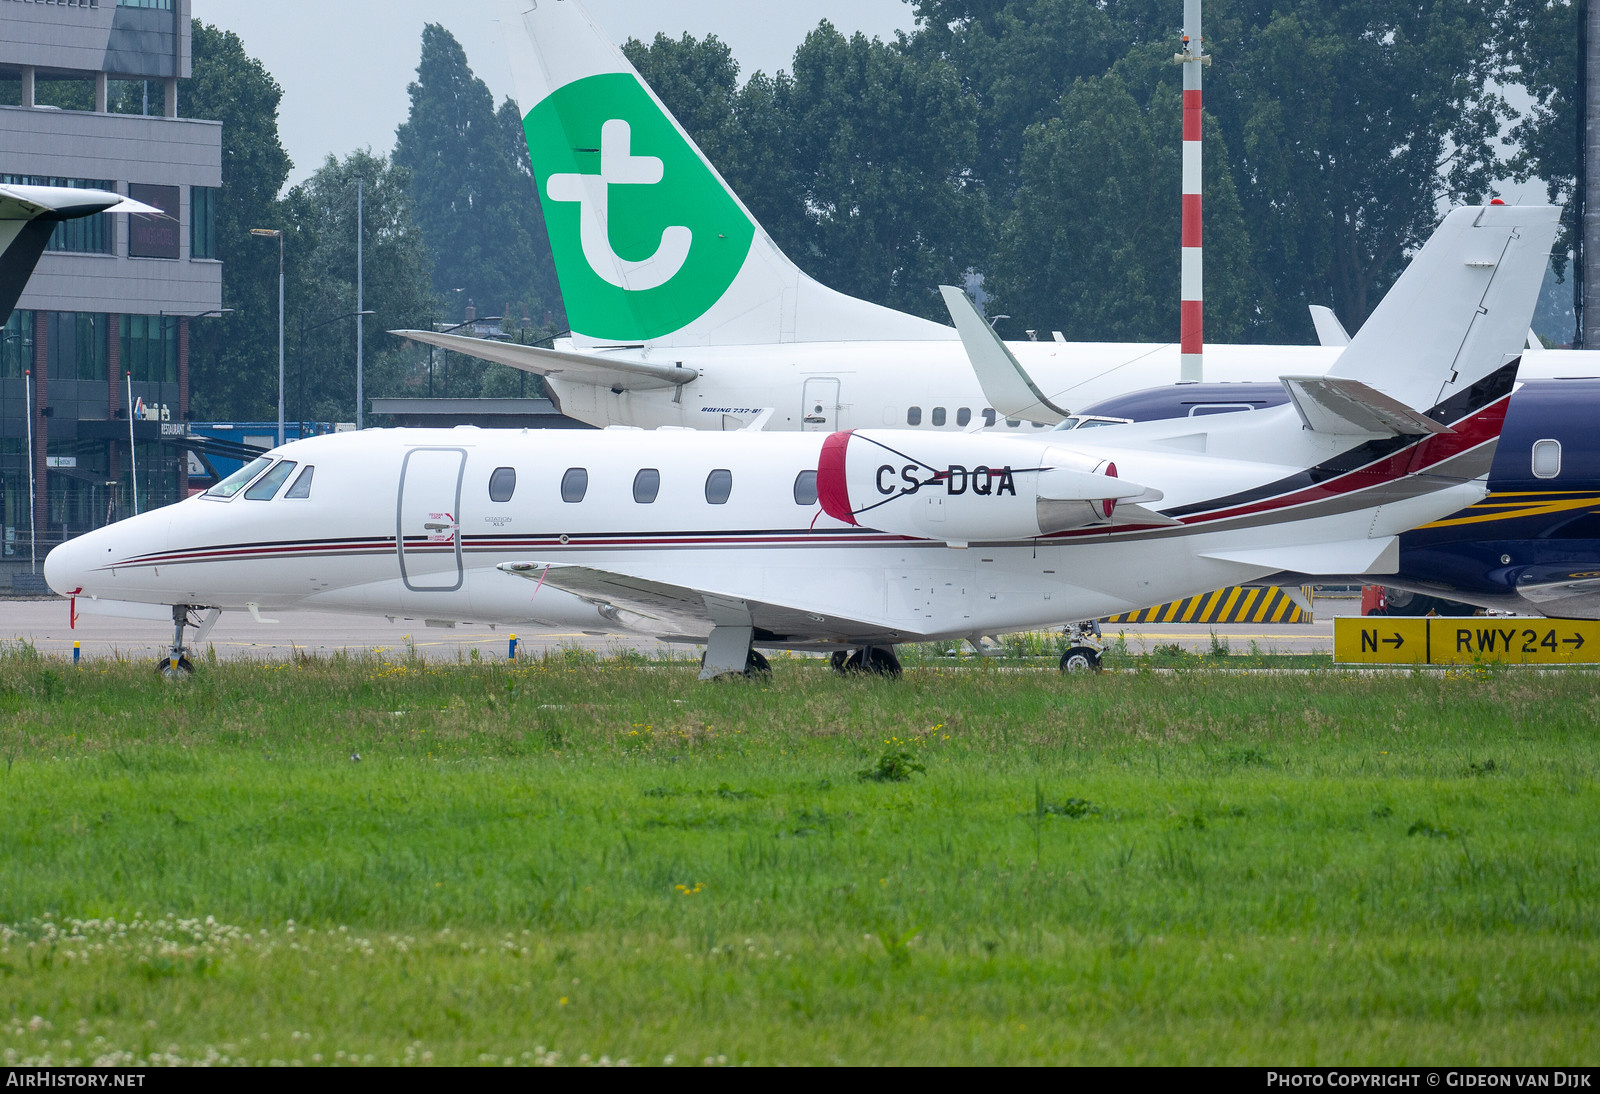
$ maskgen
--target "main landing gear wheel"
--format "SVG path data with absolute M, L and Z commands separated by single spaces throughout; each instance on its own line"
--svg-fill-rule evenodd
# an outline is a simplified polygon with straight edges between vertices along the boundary
M 852 652 L 848 650 L 837 650 L 830 655 L 829 662 L 830 666 L 834 672 L 843 675 L 848 671 L 847 664 Z
M 1061 673 L 1101 672 L 1102 668 L 1100 653 L 1089 646 L 1073 646 L 1063 653 L 1059 665 Z
M 862 673 L 899 679 L 903 671 L 897 657 L 891 648 L 873 646 L 851 652 L 843 668 L 846 673 Z
M 743 674 L 746 678 L 770 677 L 772 672 L 769 660 L 758 651 L 752 648 L 747 655 L 746 664 Z M 706 661 L 707 653 L 701 653 L 700 664 L 703 670 Z M 725 673 L 718 679 L 726 679 L 738 675 L 734 673 Z

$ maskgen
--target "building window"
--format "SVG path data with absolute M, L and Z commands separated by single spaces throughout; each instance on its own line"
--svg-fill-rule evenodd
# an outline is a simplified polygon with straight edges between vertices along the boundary
M 0 343 L 0 379 L 21 379 L 25 369 L 32 369 L 33 353 L 33 311 L 18 310 L 13 312 L 3 329 L 3 339 Z
M 173 10 L 173 0 L 117 0 L 117 6 L 122 7 L 151 9 L 169 11 Z
M 1543 479 L 1555 478 L 1559 476 L 1561 465 L 1561 443 L 1554 439 L 1543 439 L 1535 442 L 1532 448 L 1532 472 L 1535 477 Z
M 176 383 L 178 378 L 178 317 L 130 315 L 122 317 L 121 354 L 121 366 L 137 382 Z
M 163 215 L 129 215 L 128 257 L 175 259 L 179 258 L 179 188 L 175 186 L 129 183 L 128 197 L 162 210 Z
M 561 494 L 563 502 L 572 503 L 578 503 L 582 501 L 586 494 L 588 483 L 588 473 L 585 467 L 569 468 L 564 475 L 561 486 Z
M 191 257 L 199 259 L 215 259 L 219 257 L 216 246 L 214 219 L 214 213 L 217 191 L 215 187 L 191 187 Z
M 705 496 L 708 503 L 715 505 L 725 504 L 731 495 L 732 481 L 732 474 L 730 469 L 717 469 L 710 472 L 707 478 L 705 486 Z
M 75 253 L 110 254 L 114 252 L 115 225 L 111 214 L 102 213 L 61 222 L 56 226 L 46 247 L 46 251 Z M 15 185 L 31 185 L 97 189 L 114 192 L 116 186 L 109 180 L 76 179 L 53 177 L 0 174 L 0 184 Z
M 107 379 L 108 333 L 108 317 L 104 314 L 51 312 L 46 314 L 47 358 L 47 373 L 50 379 L 89 381 Z

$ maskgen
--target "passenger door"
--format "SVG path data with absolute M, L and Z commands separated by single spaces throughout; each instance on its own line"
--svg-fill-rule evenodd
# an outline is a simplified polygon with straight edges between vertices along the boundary
M 832 432 L 837 429 L 839 406 L 840 380 L 833 378 L 814 377 L 806 379 L 803 390 L 802 422 L 801 430 L 808 432 Z
M 444 592 L 460 589 L 464 580 L 460 530 L 460 502 L 466 450 L 457 448 L 417 448 L 409 451 L 403 461 L 397 510 L 397 540 L 401 577 L 406 588 L 413 591 Z

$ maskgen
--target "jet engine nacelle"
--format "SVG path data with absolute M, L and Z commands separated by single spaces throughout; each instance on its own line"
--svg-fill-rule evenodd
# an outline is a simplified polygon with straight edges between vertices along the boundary
M 843 522 L 894 534 L 956 542 L 1023 539 L 1111 522 L 1117 500 L 1150 494 L 1145 487 L 1118 478 L 1114 464 L 1098 456 L 1045 442 L 978 434 L 917 435 L 903 431 L 860 430 L 833 434 L 825 440 L 819 459 L 818 494 L 823 511 Z

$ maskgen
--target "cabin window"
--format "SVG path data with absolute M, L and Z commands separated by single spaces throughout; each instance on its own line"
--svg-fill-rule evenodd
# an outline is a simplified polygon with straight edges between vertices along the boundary
M 962 407 L 957 412 L 956 421 L 957 427 L 965 427 L 970 423 L 972 416 L 970 408 Z
M 637 504 L 651 504 L 656 501 L 660 486 L 660 473 L 658 469 L 647 468 L 639 471 L 636 476 L 633 485 L 633 498 Z
M 1561 443 L 1554 439 L 1542 439 L 1535 442 L 1532 448 L 1532 472 L 1535 477 L 1545 479 L 1555 478 L 1559 475 L 1561 466 Z
M 302 470 L 285 495 L 285 499 L 308 499 L 310 496 L 314 473 L 314 466 L 308 465 Z
M 985 408 L 982 412 L 982 417 L 985 427 L 993 427 L 997 419 L 997 412 L 992 408 Z
M 945 425 L 946 421 L 946 408 L 942 407 L 936 407 L 932 409 L 931 420 L 931 424 L 936 427 L 941 427 Z
M 916 405 L 908 409 L 906 417 L 907 424 L 911 426 L 920 426 L 922 418 L 922 409 Z
M 793 496 L 797 505 L 810 507 L 818 501 L 818 489 L 817 484 L 818 472 L 814 469 L 801 471 L 797 476 L 793 485 Z
M 489 481 L 488 490 L 491 501 L 498 503 L 505 503 L 510 501 L 514 495 L 516 484 L 516 470 L 511 467 L 499 467 L 494 470 Z
M 249 500 L 272 500 L 297 465 L 295 461 L 285 461 L 280 462 L 245 492 L 245 497 Z
M 724 469 L 717 469 L 710 472 L 705 482 L 705 496 L 708 503 L 715 505 L 725 504 L 731 495 L 732 481 L 732 474 L 730 470 Z
M 205 492 L 206 497 L 231 498 L 273 462 L 267 457 L 259 457 L 247 463 L 237 471 Z
M 1022 421 L 1013 419 L 1007 419 L 1005 423 L 1008 428 L 1015 429 L 1020 427 Z
M 576 467 L 567 470 L 564 475 L 561 486 L 561 494 L 563 502 L 572 503 L 580 503 L 586 495 L 588 483 L 588 473 L 586 468 Z

